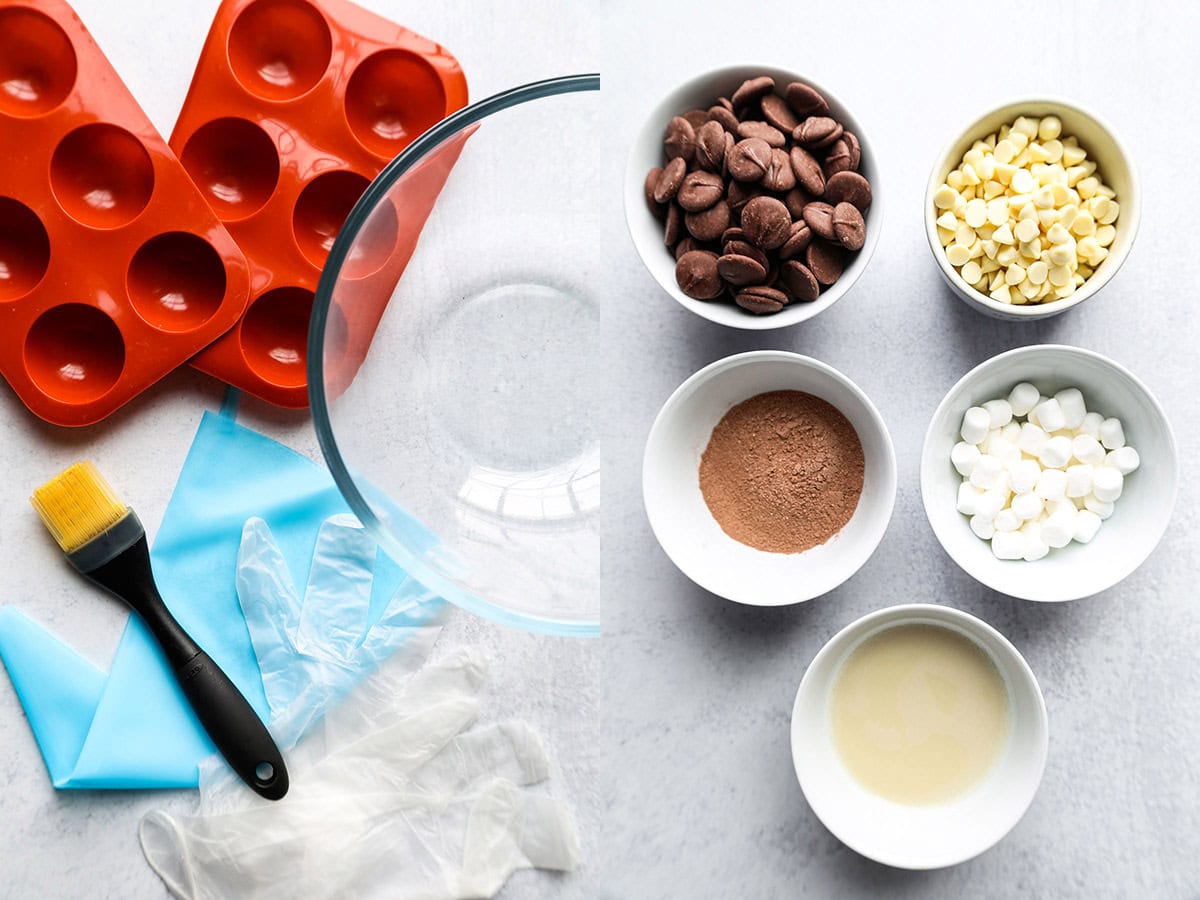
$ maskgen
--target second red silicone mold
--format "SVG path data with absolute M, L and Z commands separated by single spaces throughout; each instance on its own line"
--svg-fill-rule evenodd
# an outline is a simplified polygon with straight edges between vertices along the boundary
M 343 0 L 227 0 L 219 7 L 170 142 L 187 171 L 247 256 L 252 274 L 251 304 L 235 327 L 194 359 L 194 366 L 268 401 L 291 408 L 307 406 L 306 359 L 307 328 L 317 282 L 333 240 L 354 203 L 385 164 L 430 126 L 467 103 L 467 84 L 458 62 L 441 46 Z M 394 247 L 384 246 L 372 265 L 378 270 L 394 256 Z M 430 209 L 404 210 L 405 221 L 423 222 Z M 397 226 L 397 235 L 411 231 Z

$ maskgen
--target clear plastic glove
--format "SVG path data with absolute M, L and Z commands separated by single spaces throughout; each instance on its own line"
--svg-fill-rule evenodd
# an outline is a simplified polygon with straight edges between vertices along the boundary
M 283 748 L 291 747 L 324 713 L 328 707 L 403 645 L 410 670 L 424 662 L 440 629 L 443 603 L 410 577 L 403 581 L 375 624 L 370 623 L 373 578 L 377 563 L 377 546 L 355 517 L 344 514 L 328 518 L 321 524 L 303 598 L 296 589 L 290 570 L 265 521 L 254 517 L 245 522 L 238 558 L 237 592 L 258 661 L 265 693 L 271 710 L 271 730 Z
M 493 896 L 514 870 L 532 866 L 570 871 L 578 861 L 578 841 L 568 812 L 559 801 L 527 788 L 547 778 L 548 762 L 540 740 L 524 723 L 502 723 L 468 731 L 478 712 L 477 694 L 484 678 L 484 662 L 476 652 L 459 651 L 413 675 L 399 657 L 365 680 L 302 741 L 289 758 L 293 789 L 283 801 L 268 804 L 228 780 L 204 788 L 201 816 L 177 818 L 155 811 L 144 818 L 139 832 L 147 860 L 176 896 L 190 900 L 225 898 L 388 898 L 436 900 Z

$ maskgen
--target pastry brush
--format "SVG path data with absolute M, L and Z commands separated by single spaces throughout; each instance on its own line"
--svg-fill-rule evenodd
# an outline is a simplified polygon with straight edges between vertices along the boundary
M 288 774 L 280 752 L 262 721 L 229 678 L 182 628 L 165 605 L 154 582 L 145 531 L 136 514 L 122 502 L 91 462 L 81 462 L 72 466 L 33 492 L 31 503 L 75 570 L 127 603 L 143 619 L 163 651 L 181 687 L 206 732 L 236 774 L 261 796 L 276 801 L 288 791 Z

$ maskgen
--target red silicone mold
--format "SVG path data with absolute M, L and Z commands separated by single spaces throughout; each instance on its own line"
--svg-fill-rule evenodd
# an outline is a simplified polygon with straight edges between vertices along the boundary
M 297 408 L 307 406 L 306 351 L 308 322 L 321 269 L 338 230 L 359 196 L 384 165 L 427 128 L 467 103 L 467 86 L 459 64 L 443 47 L 343 0 L 225 0 L 218 10 L 171 141 L 184 166 L 245 253 L 252 271 L 251 304 L 235 327 L 192 360 L 194 366 L 277 405 Z M 360 261 L 364 277 L 383 269 L 402 268 L 406 255 L 395 246 L 421 228 L 437 191 L 423 207 L 405 210 L 371 259 Z
M 73 10 L 62 0 L 0 1 L 0 206 L 0 372 L 31 411 L 56 425 L 81 426 L 102 419 L 233 326 L 246 308 L 251 284 L 243 254 L 125 86 Z

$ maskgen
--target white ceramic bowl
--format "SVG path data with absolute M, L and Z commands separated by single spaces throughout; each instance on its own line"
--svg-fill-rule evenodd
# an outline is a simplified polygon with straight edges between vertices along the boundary
M 1055 99 L 1031 98 L 1007 103 L 981 116 L 962 131 L 947 147 L 933 167 L 925 196 L 924 211 L 925 229 L 932 254 L 943 277 L 958 296 L 973 308 L 994 317 L 1010 320 L 1040 319 L 1059 314 L 1086 301 L 1112 279 L 1129 254 L 1139 225 L 1141 196 L 1138 181 L 1131 157 L 1111 127 L 1094 114 L 1066 101 Z M 1107 257 L 1079 289 L 1068 298 L 1043 304 L 1016 306 L 1001 303 L 976 290 L 963 279 L 949 262 L 938 238 L 933 195 L 975 141 L 984 138 L 1022 115 L 1040 117 L 1049 114 L 1057 115 L 1063 123 L 1063 135 L 1074 135 L 1093 161 L 1097 161 L 1100 178 L 1116 192 L 1121 211 L 1116 223 L 1116 235 Z
M 1005 836 L 1017 823 L 1031 803 L 1041 779 L 1047 755 L 1048 733 L 1046 710 L 1036 678 L 1019 652 L 995 629 L 967 613 L 938 605 L 912 604 L 883 609 L 864 616 L 837 633 L 814 658 L 801 681 L 792 713 L 791 743 L 794 766 L 805 798 L 816 815 L 834 835 L 858 853 L 885 864 L 906 869 L 932 869 L 956 864 L 980 854 Z M 950 628 L 976 643 L 995 662 L 1008 690 L 1011 720 L 1008 744 L 984 780 L 958 799 L 938 804 L 911 806 L 884 799 L 862 787 L 842 764 L 832 740 L 829 698 L 837 674 L 850 653 L 867 639 L 890 627 L 923 624 Z
M 651 112 L 636 137 L 627 162 L 624 193 L 627 224 L 639 256 L 660 286 L 685 308 L 709 320 L 732 327 L 751 330 L 769 330 L 797 324 L 818 314 L 842 298 L 864 271 L 875 248 L 883 220 L 883 202 L 875 153 L 860 122 L 829 90 L 803 75 L 767 65 L 743 65 L 706 72 L 691 78 L 669 93 Z M 643 191 L 647 171 L 663 163 L 663 132 L 671 118 L 694 108 L 710 108 L 719 96 L 730 96 L 744 80 L 766 74 L 775 79 L 777 92 L 792 81 L 804 82 L 823 94 L 834 117 L 857 136 L 861 145 L 860 171 L 872 186 L 872 203 L 866 214 L 866 242 L 837 282 L 811 303 L 793 303 L 774 315 L 754 315 L 727 301 L 702 301 L 687 297 L 676 284 L 674 255 L 663 245 L 663 225 L 648 209 Z
M 989 359 L 967 373 L 945 396 L 931 419 L 922 451 L 921 484 L 925 512 L 942 546 L 963 570 L 990 588 L 1015 597 L 1038 601 L 1064 601 L 1089 596 L 1111 587 L 1133 572 L 1149 555 L 1163 536 L 1171 517 L 1178 486 L 1178 465 L 1175 441 L 1163 409 L 1143 383 L 1122 366 L 1095 352 L 1062 345 L 1035 345 L 1009 351 Z M 999 560 L 972 531 L 965 516 L 956 511 L 957 490 L 962 480 L 950 462 L 950 450 L 958 440 L 964 411 L 991 399 L 1006 397 L 1013 386 L 1022 381 L 1032 382 L 1047 397 L 1067 387 L 1080 388 L 1089 409 L 1122 420 L 1127 440 L 1141 455 L 1141 467 L 1126 478 L 1122 496 L 1094 539 L 1086 545 L 1073 542 L 1035 562 Z
M 721 359 L 692 375 L 667 399 L 651 429 L 646 446 L 643 469 L 643 497 L 650 524 L 661 546 L 678 568 L 698 585 L 725 598 L 748 605 L 781 606 L 810 599 L 832 590 L 854 574 L 869 559 L 885 532 L 892 513 L 896 488 L 896 468 L 893 447 L 882 417 L 861 389 L 840 372 L 814 359 L 782 351 L 755 351 Z M 700 460 L 715 426 L 731 407 L 758 394 L 775 390 L 800 390 L 823 399 L 840 410 L 856 430 L 863 448 L 865 463 L 863 491 L 854 514 L 842 531 L 824 544 L 799 554 L 766 553 L 734 540 L 722 530 L 710 512 L 701 494 L 698 475 Z

